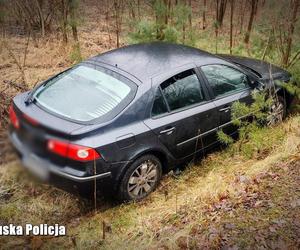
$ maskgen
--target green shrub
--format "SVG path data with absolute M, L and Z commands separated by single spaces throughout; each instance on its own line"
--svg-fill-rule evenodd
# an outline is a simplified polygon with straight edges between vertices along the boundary
M 217 133 L 218 140 L 222 143 L 226 145 L 231 145 L 233 143 L 233 139 L 222 131 L 223 130 L 219 130 Z
M 77 43 L 73 45 L 72 48 L 71 52 L 69 56 L 71 62 L 75 64 L 80 62 L 82 61 L 82 57 L 80 48 L 80 44 L 78 43 Z

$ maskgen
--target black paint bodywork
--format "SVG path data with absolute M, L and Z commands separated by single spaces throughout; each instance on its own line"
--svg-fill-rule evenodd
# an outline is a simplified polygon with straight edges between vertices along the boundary
M 197 153 L 202 152 L 216 143 L 216 132 L 220 127 L 228 133 L 235 133 L 235 128 L 230 124 L 231 118 L 230 112 L 219 111 L 230 106 L 233 102 L 239 100 L 247 103 L 251 102 L 251 87 L 240 92 L 216 100 L 204 75 L 201 71 L 200 66 L 211 64 L 224 64 L 246 73 L 253 83 L 267 84 L 272 77 L 286 81 L 290 78 L 290 74 L 284 70 L 267 63 L 247 58 L 220 55 L 216 56 L 195 48 L 165 43 L 149 43 L 129 46 L 107 52 L 89 59 L 81 64 L 92 64 L 112 70 L 126 77 L 137 85 L 136 95 L 131 103 L 123 110 L 109 121 L 82 124 L 67 120 L 45 111 L 34 102 L 26 106 L 25 101 L 29 93 L 22 93 L 14 98 L 13 105 L 21 124 L 19 131 L 11 127 L 10 132 L 11 140 L 21 155 L 24 165 L 30 165 L 33 157 L 37 164 L 50 169 L 50 179 L 58 180 L 59 184 L 76 185 L 80 183 L 91 183 L 94 179 L 107 181 L 114 190 L 127 168 L 134 160 L 143 155 L 149 153 L 156 155 L 161 161 L 165 172 L 190 159 Z M 161 83 L 176 74 L 190 69 L 194 69 L 205 92 L 206 101 L 190 107 L 172 112 L 156 117 L 151 117 L 151 110 L 156 90 Z M 63 158 L 48 152 L 46 148 L 46 140 L 50 138 L 63 139 L 72 143 L 95 148 L 103 156 L 95 162 L 82 163 Z M 39 125 L 33 125 L 23 117 L 23 113 L 37 121 Z M 172 134 L 161 132 L 171 128 L 176 128 Z

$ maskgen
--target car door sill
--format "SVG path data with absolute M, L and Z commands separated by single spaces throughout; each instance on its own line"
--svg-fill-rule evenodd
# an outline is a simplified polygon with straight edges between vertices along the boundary
M 215 131 L 218 130 L 218 126 L 217 128 L 212 129 L 196 136 L 189 139 L 185 141 L 179 143 L 175 146 L 180 146 L 184 144 L 193 140 L 197 140 L 195 139 L 202 137 Z
M 184 141 L 177 144 L 175 145 L 178 147 L 183 145 L 184 144 L 197 139 L 198 138 L 202 137 L 211 133 L 215 131 L 223 128 L 233 123 L 232 119 L 231 121 L 228 122 L 221 125 L 220 126 L 210 130 L 198 135 L 193 137 L 189 139 Z M 238 118 L 239 120 L 242 119 L 246 118 L 247 117 L 251 115 L 246 115 Z

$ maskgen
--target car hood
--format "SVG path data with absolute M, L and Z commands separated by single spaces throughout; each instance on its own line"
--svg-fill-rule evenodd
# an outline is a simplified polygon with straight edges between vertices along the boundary
M 290 76 L 291 76 L 290 73 L 283 69 L 277 66 L 261 60 L 246 57 L 236 56 L 231 55 L 219 54 L 218 56 L 223 58 L 224 59 L 233 63 L 236 64 L 243 66 L 257 73 L 257 75 L 261 78 L 265 80 L 272 78 L 275 79 L 289 80 Z

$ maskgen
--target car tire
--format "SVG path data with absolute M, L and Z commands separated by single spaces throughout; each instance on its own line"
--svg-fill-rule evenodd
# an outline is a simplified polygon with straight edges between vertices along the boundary
M 121 179 L 118 191 L 118 199 L 121 201 L 138 201 L 146 197 L 155 190 L 159 183 L 162 175 L 162 165 L 159 159 L 153 155 L 148 154 L 141 157 L 134 161 L 126 171 L 122 179 Z
M 269 126 L 273 126 L 283 121 L 286 117 L 287 112 L 286 101 L 282 96 L 278 95 L 277 95 L 275 99 L 274 103 L 271 107 L 267 120 L 267 125 Z

